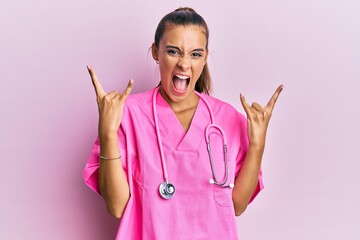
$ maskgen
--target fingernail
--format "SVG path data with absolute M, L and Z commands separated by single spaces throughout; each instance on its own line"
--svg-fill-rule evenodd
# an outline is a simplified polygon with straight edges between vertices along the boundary
M 132 79 L 131 78 L 129 82 L 131 83 L 129 84 L 132 84 L 134 83 L 134 80 Z
M 90 72 L 91 66 L 90 65 L 87 65 L 87 68 Z

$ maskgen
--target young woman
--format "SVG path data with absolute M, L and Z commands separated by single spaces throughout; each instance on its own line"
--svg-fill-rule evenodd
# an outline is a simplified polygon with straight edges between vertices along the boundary
M 261 173 L 261 160 L 265 145 L 265 138 L 268 124 L 276 101 L 284 86 L 279 86 L 266 106 L 255 103 L 249 105 L 241 94 L 240 100 L 247 115 L 247 119 L 230 105 L 208 95 L 212 86 L 207 65 L 209 30 L 203 18 L 190 8 L 180 8 L 164 16 L 158 25 L 152 47 L 153 58 L 159 65 L 161 81 L 159 86 L 146 92 L 130 95 L 133 84 L 132 79 L 123 93 L 114 92 L 106 93 L 102 88 L 93 68 L 88 67 L 96 93 L 99 112 L 99 133 L 84 172 L 85 181 L 91 188 L 102 196 L 106 203 L 109 213 L 121 219 L 117 239 L 237 239 L 235 216 L 241 215 L 249 204 L 263 187 Z

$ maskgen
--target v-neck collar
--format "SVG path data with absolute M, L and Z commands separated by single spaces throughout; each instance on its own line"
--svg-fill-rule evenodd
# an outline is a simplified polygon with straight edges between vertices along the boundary
M 159 123 L 160 133 L 163 140 L 163 145 L 171 146 L 174 150 L 183 151 L 197 151 L 200 144 L 204 139 L 204 134 L 205 126 L 210 123 L 210 117 L 202 100 L 200 98 L 197 106 L 188 131 L 186 131 L 181 124 L 175 113 L 170 106 L 161 95 L 158 91 L 156 98 L 157 108 Z M 205 119 L 208 120 L 201 121 Z

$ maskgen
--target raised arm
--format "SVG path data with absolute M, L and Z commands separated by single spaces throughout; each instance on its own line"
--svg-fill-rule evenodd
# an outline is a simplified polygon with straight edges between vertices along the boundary
M 100 192 L 105 201 L 109 213 L 119 219 L 122 215 L 130 196 L 129 186 L 122 165 L 120 149 L 119 150 L 118 136 L 117 132 L 121 122 L 124 104 L 132 89 L 133 85 L 133 80 L 130 80 L 127 87 L 123 93 L 114 92 L 106 93 L 103 89 L 94 70 L 91 66 L 87 66 L 95 90 L 99 113 L 98 135 L 100 144 L 100 163 L 98 181 Z
M 242 105 L 247 115 L 247 132 L 249 140 L 249 148 L 243 164 L 239 173 L 235 180 L 235 184 L 232 195 L 235 212 L 236 216 L 241 215 L 245 210 L 254 192 L 258 182 L 258 177 L 260 172 L 261 162 L 265 146 L 266 134 L 267 128 L 276 102 L 284 86 L 280 85 L 270 99 L 266 106 L 262 106 L 254 101 L 251 106 L 246 102 L 245 98 L 241 93 L 240 100 Z

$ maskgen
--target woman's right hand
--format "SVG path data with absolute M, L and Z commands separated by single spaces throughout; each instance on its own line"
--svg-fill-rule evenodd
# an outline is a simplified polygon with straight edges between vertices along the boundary
M 98 107 L 99 115 L 99 124 L 98 128 L 99 134 L 100 139 L 108 137 L 109 135 L 116 134 L 121 122 L 124 105 L 127 98 L 130 94 L 133 87 L 133 80 L 130 80 L 127 87 L 123 93 L 121 93 L 114 91 L 107 93 L 102 88 L 100 81 L 99 81 L 93 68 L 89 65 L 87 67 L 92 80 L 93 85 L 95 90 Z

